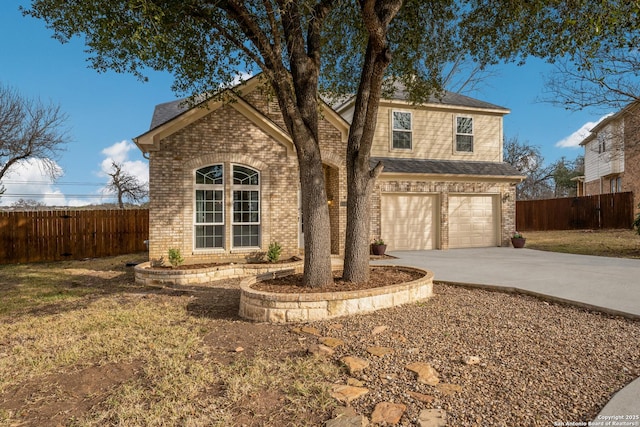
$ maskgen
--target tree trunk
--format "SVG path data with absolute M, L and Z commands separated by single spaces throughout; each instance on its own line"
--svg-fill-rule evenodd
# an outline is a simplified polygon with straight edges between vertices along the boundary
M 304 224 L 304 269 L 303 282 L 305 286 L 314 287 L 320 287 L 330 284 L 333 280 L 331 261 L 330 222 L 326 191 L 324 180 L 324 173 L 317 144 L 308 144 L 310 151 L 297 149 L 301 187 L 302 205 L 302 212 Z
M 370 236 L 370 202 L 374 181 L 369 174 L 369 164 L 365 166 L 364 170 L 358 166 L 357 154 L 348 157 L 347 174 L 347 215 L 345 249 L 343 279 L 352 282 L 361 283 L 369 280 L 370 272 L 369 262 L 370 256 L 369 244 Z
M 375 181 L 384 168 L 380 162 L 372 170 L 369 165 L 371 148 L 373 141 L 384 73 L 391 59 L 386 42 L 386 25 L 383 29 L 373 24 L 379 32 L 371 30 L 359 85 L 352 123 L 350 129 L 347 150 L 347 215 L 343 280 L 359 283 L 368 281 L 370 273 L 369 261 L 370 205 L 371 196 Z

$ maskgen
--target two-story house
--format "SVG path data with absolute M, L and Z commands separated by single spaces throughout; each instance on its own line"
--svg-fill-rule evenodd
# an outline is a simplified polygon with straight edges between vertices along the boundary
M 217 260 L 242 260 L 266 249 L 270 242 L 277 241 L 283 246 L 283 256 L 300 254 L 303 247 L 304 229 L 299 206 L 300 195 L 297 160 L 291 138 L 286 130 L 277 102 L 269 95 L 258 78 L 252 78 L 232 94 L 233 102 L 204 101 L 205 107 L 188 108 L 179 100 L 156 106 L 150 130 L 134 140 L 141 150 L 148 154 L 150 175 L 150 259 L 166 255 L 169 248 L 179 248 L 189 263 Z M 451 248 L 507 245 L 515 222 L 515 184 L 522 179 L 514 169 L 502 162 L 503 118 L 509 111 L 501 107 L 452 93 L 418 106 L 407 102 L 403 92 L 399 91 L 381 102 L 375 140 L 372 152 L 373 162 L 382 161 L 385 167 L 377 183 L 372 202 L 371 237 L 386 239 L 390 250 Z M 334 254 L 343 254 L 346 217 L 346 184 L 345 153 L 350 120 L 354 109 L 352 99 L 332 107 L 323 103 L 320 126 L 321 146 L 331 224 L 331 247 Z
M 640 203 L 640 102 L 633 102 L 618 112 L 604 119 L 593 128 L 590 133 L 580 144 L 584 149 L 585 168 L 584 175 L 578 183 L 578 195 L 593 195 L 622 192 L 634 192 L 634 207 Z

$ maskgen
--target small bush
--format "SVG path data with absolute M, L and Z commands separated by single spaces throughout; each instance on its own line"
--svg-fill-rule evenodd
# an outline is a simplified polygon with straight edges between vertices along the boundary
M 274 263 L 278 261 L 281 255 L 282 249 L 281 245 L 276 241 L 271 243 L 270 244 L 267 253 L 267 258 L 269 262 Z
M 638 234 L 640 235 L 640 213 L 638 213 L 633 223 L 633 227 L 635 227 Z M 638 208 L 640 208 L 640 204 L 639 203 Z
M 180 249 L 178 249 L 172 248 L 168 250 L 168 258 L 170 263 L 174 268 L 180 265 L 184 262 L 184 258 L 181 256 Z

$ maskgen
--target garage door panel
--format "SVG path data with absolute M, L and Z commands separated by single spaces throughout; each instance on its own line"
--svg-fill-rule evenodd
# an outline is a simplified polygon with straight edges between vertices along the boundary
M 402 250 L 433 249 L 435 245 L 435 232 L 436 226 L 434 222 L 436 205 L 436 197 L 432 195 L 418 195 L 386 194 L 381 197 L 381 236 L 386 242 L 389 250 Z
M 489 195 L 459 195 L 449 197 L 449 248 L 480 247 L 497 246 L 497 217 L 495 211 L 494 197 Z

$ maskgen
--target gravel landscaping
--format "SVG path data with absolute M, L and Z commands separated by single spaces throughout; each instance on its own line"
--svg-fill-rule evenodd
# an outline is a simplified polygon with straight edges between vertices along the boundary
M 416 425 L 420 412 L 425 409 L 440 408 L 447 412 L 447 426 L 551 426 L 555 423 L 592 421 L 615 392 L 640 375 L 640 322 L 617 318 L 564 305 L 549 303 L 533 298 L 439 284 L 434 287 L 435 297 L 427 302 L 381 311 L 371 315 L 343 318 L 338 321 L 313 324 L 322 335 L 341 339 L 345 344 L 336 347 L 332 357 L 337 364 L 347 355 L 370 361 L 368 368 L 353 375 L 355 380 L 345 373 L 344 382 L 367 388 L 367 393 L 351 402 L 356 413 L 370 417 L 379 402 L 403 403 L 407 407 L 398 425 Z M 439 384 L 434 386 L 417 382 L 415 373 L 405 367 L 414 362 L 429 363 L 438 374 Z M 371 347 L 386 347 L 392 351 L 380 357 L 370 354 Z

